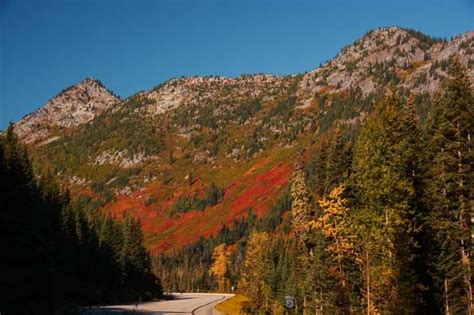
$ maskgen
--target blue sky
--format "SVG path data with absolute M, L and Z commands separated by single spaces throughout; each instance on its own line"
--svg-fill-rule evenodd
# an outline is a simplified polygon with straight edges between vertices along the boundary
M 291 74 L 313 69 L 372 28 L 391 25 L 413 28 L 433 36 L 448 38 L 474 28 L 474 0 L 371 0 L 367 1 L 341 0 L 312 1 L 294 0 L 283 1 L 257 0 L 165 0 L 161 1 L 115 0 L 0 0 L 0 129 L 5 128 L 9 121 L 15 121 L 40 106 L 64 88 L 90 76 L 98 79 L 120 96 L 126 97 L 140 90 L 148 89 L 171 77 L 195 75 L 213 75 L 236 76 L 245 73 Z

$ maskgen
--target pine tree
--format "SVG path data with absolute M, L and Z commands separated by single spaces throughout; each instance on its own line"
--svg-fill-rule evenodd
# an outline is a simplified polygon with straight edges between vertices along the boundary
M 417 126 L 415 117 L 406 105 L 401 104 L 392 95 L 377 104 L 363 127 L 356 144 L 353 164 L 352 185 L 358 205 L 356 217 L 360 225 L 359 232 L 360 247 L 359 254 L 366 285 L 365 295 L 367 312 L 373 313 L 379 311 L 413 313 L 419 298 L 413 288 L 418 281 L 413 264 L 413 255 L 416 244 L 414 235 L 420 224 L 416 219 L 415 199 L 416 195 L 415 178 L 416 172 L 415 157 L 417 153 Z
M 449 78 L 444 84 L 441 92 L 435 100 L 433 110 L 428 122 L 427 133 L 429 154 L 429 178 L 428 185 L 430 197 L 431 215 L 430 221 L 439 250 L 436 265 L 439 290 L 442 294 L 445 314 L 469 313 L 474 314 L 471 261 L 472 249 L 472 224 L 473 218 L 472 207 L 473 175 L 474 157 L 472 149 L 472 140 L 474 121 L 474 97 L 466 71 L 457 58 L 453 58 L 449 71 Z
M 324 194 L 329 194 L 332 190 L 334 188 L 341 183 L 348 177 L 352 159 L 352 149 L 350 139 L 345 135 L 344 131 L 339 124 L 330 130 L 331 134 L 327 155 L 325 170 L 324 190 Z
M 48 314 L 67 312 L 67 308 L 74 305 L 90 303 L 100 303 L 115 295 L 109 290 L 119 290 L 123 292 L 133 288 L 140 294 L 160 295 L 160 287 L 155 278 L 149 271 L 147 254 L 143 246 L 143 238 L 139 221 L 134 221 L 129 225 L 130 247 L 130 265 L 135 269 L 133 275 L 136 282 L 120 287 L 114 279 L 119 278 L 116 258 L 105 245 L 109 241 L 116 252 L 117 241 L 102 235 L 99 230 L 102 225 L 100 217 L 93 212 L 89 212 L 85 204 L 78 208 L 78 203 L 72 203 L 68 193 L 60 190 L 52 173 L 44 172 L 35 177 L 25 147 L 18 142 L 11 125 L 5 133 L 0 136 L 0 182 L 2 206 L 0 210 L 0 247 L 8 250 L 0 261 L 2 273 L 0 289 L 2 298 L 2 312 L 11 313 L 35 313 Z M 115 233 L 121 228 L 122 224 L 114 223 L 109 226 Z M 119 242 L 123 244 L 120 232 Z
M 307 187 L 303 169 L 302 153 L 300 159 L 296 162 L 295 169 L 291 181 L 290 189 L 292 200 L 291 212 L 292 216 L 292 223 L 296 236 L 296 241 L 294 251 L 295 258 L 293 264 L 292 276 L 295 277 L 294 280 L 299 282 L 295 288 L 301 298 L 301 306 L 305 309 L 310 309 L 311 304 L 319 309 L 323 306 L 324 301 L 332 300 L 333 290 L 329 288 L 330 280 L 326 277 L 327 269 L 327 258 L 324 252 L 325 242 L 321 233 L 313 224 L 316 217 L 312 197 Z M 319 176 L 317 181 L 316 190 L 316 194 L 324 192 L 324 177 Z M 325 169 L 326 166 L 319 157 L 315 172 L 318 172 L 318 164 Z
M 125 215 L 122 227 L 123 231 L 123 241 L 119 259 L 120 264 L 122 268 L 124 282 L 130 284 L 133 288 L 140 284 L 136 278 L 141 274 L 149 274 L 149 261 L 148 254 L 144 246 L 144 241 L 140 221 L 133 219 L 130 215 L 126 214 Z
M 5 312 L 29 312 L 52 313 L 54 309 L 54 291 L 52 273 L 52 256 L 48 225 L 49 217 L 44 216 L 44 204 L 41 199 L 41 194 L 36 184 L 29 159 L 26 150 L 19 142 L 13 130 L 13 126 L 11 123 L 5 134 L 0 137 L 0 147 L 2 166 L 0 182 L 1 188 L 2 204 L 0 214 L 0 236 L 1 248 L 8 250 L 0 261 L 2 273 L 1 282 L 2 306 Z

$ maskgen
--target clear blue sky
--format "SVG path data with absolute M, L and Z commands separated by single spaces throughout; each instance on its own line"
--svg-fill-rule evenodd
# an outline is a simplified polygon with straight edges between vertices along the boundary
M 213 75 L 235 76 L 244 73 L 292 74 L 312 69 L 336 54 L 340 48 L 350 43 L 372 28 L 393 25 L 413 28 L 434 36 L 447 38 L 474 28 L 474 0 L 371 0 L 367 1 L 341 0 L 312 1 L 228 0 L 165 0 L 161 1 L 115 0 L 0 0 L 0 129 L 6 128 L 8 121 L 15 121 L 40 106 L 64 88 L 90 76 L 97 78 L 123 98 L 140 90 L 148 89 L 171 77 L 195 75 Z

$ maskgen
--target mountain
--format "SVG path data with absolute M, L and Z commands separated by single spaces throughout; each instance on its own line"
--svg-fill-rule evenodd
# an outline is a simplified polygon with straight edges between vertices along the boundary
M 468 68 L 472 69 L 474 62 L 472 58 L 474 33 L 471 31 L 456 37 L 449 41 L 433 38 L 413 30 L 408 30 L 396 27 L 374 29 L 363 37 L 341 50 L 337 56 L 322 66 L 305 74 L 299 86 L 299 91 L 303 104 L 307 104 L 311 100 L 310 95 L 323 90 L 332 93 L 339 92 L 353 88 L 361 88 L 363 95 L 367 95 L 391 83 L 409 90 L 413 93 L 434 93 L 442 80 L 446 77 L 447 61 L 455 53 Z M 471 70 L 469 77 L 473 78 L 474 74 Z
M 72 128 L 86 123 L 90 121 L 99 114 L 110 107 L 119 100 L 115 95 L 111 92 L 99 81 L 91 78 L 87 78 L 81 82 L 65 89 L 56 96 L 48 101 L 45 105 L 34 112 L 22 118 L 19 122 L 15 124 L 15 132 L 22 141 L 26 143 L 32 143 L 47 139 L 39 144 L 45 144 L 58 138 L 58 136 L 47 138 L 57 131 Z
M 389 89 L 402 95 L 415 94 L 414 105 L 422 119 L 430 109 L 427 105 L 446 75 L 449 58 L 456 55 L 467 68 L 471 81 L 474 76 L 474 32 L 468 32 L 449 41 L 433 38 L 412 30 L 392 27 L 373 30 L 341 51 L 336 57 L 315 70 L 299 75 L 282 76 L 264 75 L 243 75 L 237 78 L 212 77 L 195 77 L 172 79 L 148 91 L 141 92 L 121 101 L 97 81 L 88 79 L 67 89 L 49 101 L 45 106 L 16 123 L 15 130 L 21 140 L 29 145 L 35 170 L 51 170 L 61 182 L 70 189 L 76 202 L 91 210 L 111 213 L 119 219 L 127 212 L 141 219 L 148 247 L 155 253 L 170 251 L 217 233 L 224 226 L 232 226 L 236 220 L 252 213 L 261 218 L 272 212 L 280 197 L 285 194 L 295 161 L 302 159 L 309 161 L 313 153 L 326 150 L 343 163 L 348 159 L 340 152 L 350 152 L 351 142 L 374 102 Z M 347 140 L 348 148 L 331 147 L 343 138 Z

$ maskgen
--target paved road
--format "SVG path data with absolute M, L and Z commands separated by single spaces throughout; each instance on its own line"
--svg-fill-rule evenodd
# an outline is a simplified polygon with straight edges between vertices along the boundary
M 135 307 L 135 305 L 119 305 L 98 307 L 91 310 L 87 310 L 85 314 L 107 315 L 112 314 L 116 315 L 121 314 L 171 314 L 169 315 L 178 314 L 207 315 L 213 315 L 220 314 L 213 308 L 218 304 L 225 300 L 235 295 L 231 294 L 184 293 L 182 294 L 173 294 L 174 299 L 170 300 L 155 302 L 143 303 Z

